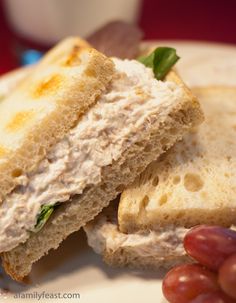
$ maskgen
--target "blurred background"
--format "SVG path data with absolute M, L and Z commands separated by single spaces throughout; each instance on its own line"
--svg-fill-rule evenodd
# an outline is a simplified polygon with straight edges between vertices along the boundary
M 30 56 L 31 60 L 36 60 L 41 51 L 45 51 L 57 41 L 68 35 L 78 35 L 85 37 L 91 34 L 99 27 L 110 21 L 119 19 L 138 24 L 144 33 L 144 39 L 169 40 L 194 40 L 220 42 L 236 44 L 236 0 L 132 0 L 0 0 L 0 74 L 4 73 L 25 63 L 25 54 L 29 55 L 29 50 L 35 50 Z

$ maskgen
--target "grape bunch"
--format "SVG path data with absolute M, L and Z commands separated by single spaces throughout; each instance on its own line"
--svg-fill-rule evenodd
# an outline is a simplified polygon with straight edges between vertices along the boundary
M 165 277 L 162 284 L 163 294 L 170 303 L 236 303 L 236 231 L 218 226 L 210 226 L 202 225 L 191 229 L 186 235 L 184 239 L 184 247 L 188 255 L 199 263 L 187 264 L 178 266 L 169 271 Z

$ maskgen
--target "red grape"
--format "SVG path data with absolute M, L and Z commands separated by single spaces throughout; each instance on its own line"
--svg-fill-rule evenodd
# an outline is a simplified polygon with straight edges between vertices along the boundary
M 184 240 L 184 246 L 187 253 L 196 260 L 200 263 L 213 270 L 218 270 L 220 266 L 226 258 L 236 252 L 236 232 L 232 230 L 226 228 L 215 226 L 210 226 L 202 225 L 194 228 L 187 233 Z
M 236 254 L 235 254 L 226 259 L 226 260 L 222 265 L 219 270 L 219 281 L 220 285 L 224 292 L 235 299 L 236 299 Z
M 199 295 L 203 293 L 213 292 L 219 290 L 219 286 L 217 282 L 217 278 L 216 274 L 198 264 L 185 264 L 187 265 L 178 266 L 169 271 L 165 277 L 162 285 L 163 293 L 167 300 L 171 303 L 187 303 Z
M 222 292 L 216 292 L 212 293 L 202 294 L 193 300 L 188 303 L 235 303 L 235 300 L 227 296 L 227 295 Z

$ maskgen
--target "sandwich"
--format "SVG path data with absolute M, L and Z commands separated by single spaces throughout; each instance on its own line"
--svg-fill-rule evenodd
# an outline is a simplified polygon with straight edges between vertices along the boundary
M 136 60 L 123 60 L 116 58 L 109 58 L 91 47 L 84 41 L 78 38 L 68 38 L 54 48 L 31 70 L 14 85 L 15 74 L 9 76 L 9 81 L 12 91 L 6 94 L 0 102 L 1 131 L 0 140 L 0 252 L 4 269 L 14 280 L 21 281 L 30 273 L 33 264 L 52 249 L 56 249 L 68 235 L 78 230 L 97 215 L 157 157 L 168 149 L 188 131 L 202 122 L 203 116 L 199 103 L 171 67 L 170 61 L 176 61 L 175 53 L 169 49 L 162 49 L 146 58 L 140 58 L 140 63 Z M 156 55 L 160 51 L 162 60 L 156 62 Z M 157 80 L 161 72 L 164 80 Z
M 184 138 L 156 160 L 149 164 L 145 171 L 138 176 L 135 181 L 122 192 L 121 197 L 107 208 L 85 227 L 89 245 L 98 253 L 102 255 L 105 262 L 113 266 L 128 266 L 136 268 L 142 268 L 157 269 L 161 267 L 168 268 L 180 263 L 189 261 L 183 246 L 183 238 L 191 227 L 201 224 L 219 225 L 229 227 L 236 226 L 236 125 L 235 121 L 236 105 L 236 88 L 216 88 L 195 89 L 193 91 L 199 99 L 205 116 L 205 121 L 199 127 L 194 129 L 183 137 Z

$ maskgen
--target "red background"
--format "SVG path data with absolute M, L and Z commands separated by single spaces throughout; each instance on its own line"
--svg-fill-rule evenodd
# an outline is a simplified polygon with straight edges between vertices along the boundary
M 236 43 L 236 0 L 144 0 L 142 12 L 140 18 L 139 24 L 144 31 L 146 39 L 180 39 L 203 40 L 232 43 Z M 16 67 L 18 64 L 16 53 L 17 47 L 16 38 L 9 28 L 5 19 L 2 7 L 2 0 L 0 0 L 0 74 Z

